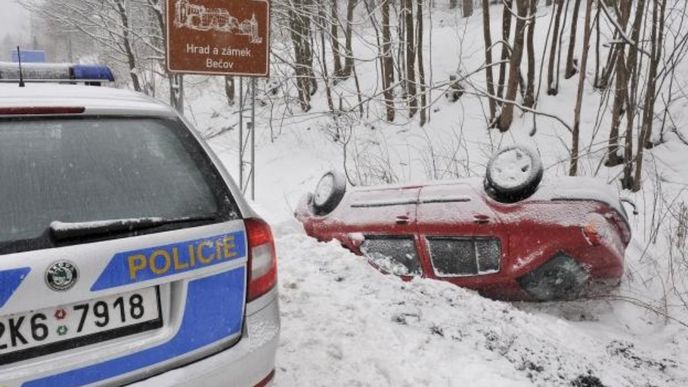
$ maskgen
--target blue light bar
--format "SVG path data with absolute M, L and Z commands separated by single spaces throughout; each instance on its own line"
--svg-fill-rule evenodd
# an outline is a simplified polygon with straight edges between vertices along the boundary
M 106 66 L 102 65 L 76 65 L 72 67 L 72 71 L 74 79 L 81 80 L 98 80 L 114 82 L 114 76 L 110 68 Z
M 22 75 L 25 82 L 64 83 L 75 83 L 98 84 L 105 82 L 114 82 L 114 75 L 110 68 L 104 65 L 79 65 L 52 63 L 44 64 L 28 63 L 22 65 Z M 18 82 L 20 77 L 18 63 L 0 62 L 0 82 Z

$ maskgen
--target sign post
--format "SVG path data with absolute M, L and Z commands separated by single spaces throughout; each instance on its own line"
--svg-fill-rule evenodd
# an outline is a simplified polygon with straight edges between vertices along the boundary
M 244 134 L 243 79 L 240 78 L 240 143 L 240 185 L 244 193 L 250 185 L 252 199 L 255 199 L 255 97 L 256 77 L 269 77 L 270 41 L 270 4 L 268 0 L 166 0 L 167 47 L 167 65 L 169 72 L 173 73 L 252 77 L 251 88 L 252 111 L 250 124 Z M 244 181 L 244 167 L 248 167 L 248 181 Z M 251 144 L 250 157 L 246 149 L 246 145 Z

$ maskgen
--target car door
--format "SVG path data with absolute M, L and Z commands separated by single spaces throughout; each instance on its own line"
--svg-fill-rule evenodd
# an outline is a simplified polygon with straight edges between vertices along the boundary
M 481 193 L 478 181 L 467 180 L 463 182 L 426 186 L 420 191 L 417 212 L 417 226 L 427 271 L 440 278 L 467 278 L 493 274 L 499 272 L 504 254 L 503 246 L 507 246 L 506 234 L 498 216 L 490 207 Z
M 345 240 L 350 240 L 351 248 L 357 250 L 364 254 L 372 265 L 384 271 L 404 277 L 419 276 L 423 274 L 421 268 L 418 251 L 417 231 L 416 224 L 418 195 L 421 189 L 415 185 L 407 187 L 373 188 L 353 191 L 347 207 L 341 214 L 342 232 L 346 234 Z
M 420 233 L 428 235 L 441 235 L 476 236 L 493 234 L 492 228 L 499 226 L 499 220 L 496 214 L 486 203 L 482 197 L 469 182 L 456 182 L 456 183 L 425 186 L 420 190 L 417 214 L 417 222 Z

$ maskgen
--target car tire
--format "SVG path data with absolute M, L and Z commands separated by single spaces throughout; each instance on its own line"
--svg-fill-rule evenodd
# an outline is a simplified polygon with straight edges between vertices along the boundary
M 346 192 L 346 177 L 341 173 L 337 171 L 330 171 L 325 173 L 316 186 L 312 196 L 312 201 L 311 201 L 315 214 L 321 216 L 331 213 L 340 203 Z
M 536 152 L 526 147 L 517 145 L 503 148 L 494 155 L 489 162 L 486 171 L 484 186 L 486 191 L 489 196 L 498 201 L 506 203 L 514 203 L 529 197 L 536 191 L 542 179 L 544 171 L 540 157 Z

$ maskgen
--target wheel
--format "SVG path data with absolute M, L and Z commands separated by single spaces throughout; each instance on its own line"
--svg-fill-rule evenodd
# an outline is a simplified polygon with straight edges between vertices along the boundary
M 533 151 L 528 148 L 521 146 L 511 146 L 502 149 L 497 152 L 488 163 L 484 184 L 486 192 L 494 199 L 506 203 L 513 203 L 524 199 L 532 195 L 536 190 L 543 177 L 543 167 L 540 157 Z
M 312 203 L 315 214 L 320 216 L 328 214 L 334 210 L 340 203 L 346 191 L 346 178 L 342 173 L 335 171 L 329 171 L 321 178 L 315 189 L 313 196 Z

